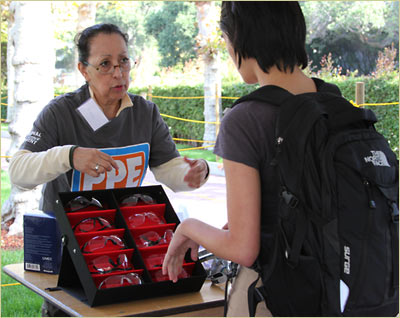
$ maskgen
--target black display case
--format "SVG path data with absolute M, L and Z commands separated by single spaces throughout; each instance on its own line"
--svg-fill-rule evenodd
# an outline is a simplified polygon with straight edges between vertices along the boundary
M 167 250 L 169 238 L 165 238 L 166 234 L 170 234 L 180 222 L 161 185 L 144 187 L 59 193 L 55 212 L 62 235 L 63 251 L 61 266 L 57 286 L 91 306 L 95 306 L 131 300 L 135 300 L 196 291 L 200 290 L 206 278 L 206 272 L 199 261 L 193 262 L 188 251 L 183 266 L 184 270 L 176 283 L 171 282 L 167 277 L 162 275 L 161 268 L 162 260 Z M 138 198 L 138 205 L 122 206 L 122 199 L 132 196 Z M 108 260 L 111 268 L 108 272 L 104 266 L 96 266 L 99 260 Z M 83 198 L 82 208 L 76 211 L 76 203 L 72 209 L 71 203 Z M 141 284 L 130 285 L 133 280 L 125 279 L 140 276 Z M 147 204 L 141 199 L 143 195 L 151 197 L 155 202 Z M 83 201 L 93 203 L 86 206 Z M 125 246 L 119 246 L 121 240 Z M 112 227 L 102 226 L 107 223 Z M 102 207 L 97 206 L 98 201 Z M 106 282 L 107 277 L 112 277 Z M 154 236 L 149 238 L 150 233 Z

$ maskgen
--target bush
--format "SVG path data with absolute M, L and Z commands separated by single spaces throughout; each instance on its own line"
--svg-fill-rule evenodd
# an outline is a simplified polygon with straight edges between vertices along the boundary
M 7 117 L 7 108 L 8 100 L 7 91 L 6 89 L 2 89 L 1 92 L 1 115 L 2 123 Z
M 365 83 L 365 103 L 369 104 L 399 102 L 399 88 L 398 90 L 399 77 L 398 73 L 394 72 L 384 77 L 377 78 L 373 77 L 346 77 L 329 80 L 340 88 L 344 97 L 350 100 L 355 100 L 355 91 L 356 83 L 361 81 Z M 392 149 L 399 155 L 399 104 L 395 105 L 375 106 L 366 106 L 364 107 L 373 110 L 377 117 L 378 122 L 375 126 L 378 132 L 384 135 L 388 140 Z
M 355 100 L 355 92 L 356 82 L 363 81 L 365 84 L 365 89 L 366 103 L 386 103 L 399 101 L 398 83 L 399 79 L 398 73 L 394 72 L 389 76 L 386 74 L 385 78 L 367 77 L 357 77 L 352 74 L 345 76 L 336 75 L 332 76 L 326 75 L 325 80 L 338 86 L 342 92 L 343 96 L 350 100 Z M 153 98 L 153 102 L 157 104 L 161 113 L 187 119 L 191 119 L 204 121 L 204 116 L 203 111 L 204 103 L 204 99 L 167 99 Z M 392 149 L 398 153 L 399 138 L 398 137 L 398 105 L 390 105 L 388 106 L 366 106 L 375 112 L 379 121 L 376 126 L 377 130 L 380 132 L 388 139 Z M 202 140 L 204 132 L 204 125 L 197 123 L 192 123 L 164 117 L 169 127 L 173 137 L 198 140 Z M 154 87 L 151 93 L 155 96 L 169 96 L 180 97 L 201 96 L 204 94 L 202 85 L 195 86 L 161 87 Z M 256 85 L 249 85 L 242 83 L 236 83 L 222 86 L 222 96 L 231 97 L 239 97 L 247 94 L 259 87 Z M 222 108 L 224 109 L 233 105 L 234 99 L 222 99 Z M 137 94 L 141 92 L 147 92 L 147 88 L 132 88 L 131 92 Z
M 365 103 L 386 103 L 399 101 L 399 92 L 398 88 L 399 76 L 396 71 L 389 73 L 385 73 L 385 76 L 377 77 L 367 76 L 357 77 L 352 74 L 348 76 L 334 75 L 325 74 L 323 79 L 336 85 L 340 88 L 344 97 L 350 100 L 355 100 L 355 92 L 356 82 L 361 81 L 365 83 Z M 160 113 L 181 118 L 204 121 L 204 98 L 188 99 L 165 99 L 153 97 L 153 102 L 160 108 Z M 399 149 L 399 122 L 398 105 L 390 105 L 388 106 L 366 106 L 374 111 L 379 121 L 376 125 L 377 130 L 383 134 L 388 140 L 393 150 L 398 153 Z M 170 128 L 171 135 L 176 138 L 182 138 L 196 140 L 202 140 L 204 132 L 204 125 L 200 123 L 195 123 L 164 117 L 165 121 Z M 179 86 L 171 87 L 165 86 L 152 88 L 152 93 L 154 96 L 191 97 L 196 97 L 203 96 L 204 93 L 202 84 L 193 86 Z M 222 96 L 229 97 L 239 97 L 248 94 L 257 88 L 257 85 L 249 85 L 242 83 L 230 83 L 222 86 Z M 233 105 L 234 99 L 222 99 L 222 108 L 224 109 Z M 129 89 L 130 93 L 138 94 L 145 92 L 147 93 L 148 88 L 136 88 Z M 2 105 L 1 111 L 1 118 L 6 118 L 7 112 L 7 106 Z M 2 89 L 2 104 L 7 102 L 7 91 Z M 65 90 L 60 89 L 55 92 L 56 95 L 65 93 Z M 192 142 L 191 145 L 200 145 L 202 142 Z

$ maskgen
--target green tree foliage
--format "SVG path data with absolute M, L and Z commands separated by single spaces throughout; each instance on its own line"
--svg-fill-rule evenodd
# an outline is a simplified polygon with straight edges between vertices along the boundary
M 147 40 L 146 32 L 144 27 L 148 14 L 161 5 L 156 2 L 148 1 L 131 1 L 127 2 L 121 1 L 114 1 L 112 2 L 102 2 L 100 6 L 97 8 L 96 15 L 96 23 L 111 23 L 120 27 L 122 31 L 128 34 L 129 38 L 128 46 L 133 57 L 140 57 L 140 54 Z
M 335 64 L 341 67 L 344 72 L 348 70 L 353 71 L 358 70 L 360 74 L 368 74 L 372 72 L 374 68 L 377 55 L 379 51 L 393 43 L 398 47 L 399 3 L 396 1 L 357 1 L 353 2 L 341 1 L 336 1 L 333 3 L 326 1 L 305 1 L 301 3 L 304 14 L 306 18 L 308 31 L 307 38 L 307 49 L 309 56 L 312 61 L 320 61 L 324 55 L 332 54 Z M 318 68 L 321 66 L 313 64 Z
M 195 38 L 198 32 L 196 25 L 196 11 L 195 4 L 191 2 L 163 2 L 161 9 L 149 15 L 145 25 L 147 33 L 155 37 L 158 44 L 158 49 L 161 56 L 160 66 L 165 67 L 174 66 L 178 64 L 183 64 L 187 61 L 196 57 L 195 46 Z

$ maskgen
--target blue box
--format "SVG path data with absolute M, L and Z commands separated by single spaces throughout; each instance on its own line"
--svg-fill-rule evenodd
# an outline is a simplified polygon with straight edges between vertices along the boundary
M 24 215 L 24 223 L 23 227 L 24 233 L 24 269 L 28 271 L 33 271 L 52 274 L 58 274 L 60 269 L 62 248 L 61 243 L 61 233 L 56 219 L 54 214 L 38 211 L 36 212 L 29 212 Z

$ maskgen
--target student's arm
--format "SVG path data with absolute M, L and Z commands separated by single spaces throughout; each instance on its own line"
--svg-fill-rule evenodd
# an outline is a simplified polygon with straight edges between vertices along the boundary
M 168 251 L 163 264 L 163 272 L 169 274 L 170 279 L 176 281 L 182 267 L 184 256 L 188 248 L 192 248 L 192 258 L 197 259 L 197 246 L 201 245 L 218 257 L 236 262 L 245 266 L 251 266 L 258 256 L 260 245 L 260 219 L 261 199 L 260 180 L 258 171 L 254 168 L 243 164 L 224 159 L 224 166 L 226 178 L 228 218 L 228 229 L 218 229 L 196 219 L 186 219 L 179 225 L 169 246 Z

